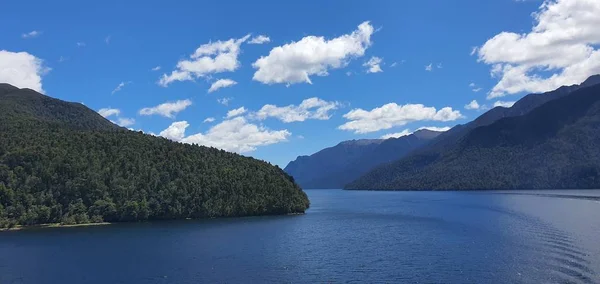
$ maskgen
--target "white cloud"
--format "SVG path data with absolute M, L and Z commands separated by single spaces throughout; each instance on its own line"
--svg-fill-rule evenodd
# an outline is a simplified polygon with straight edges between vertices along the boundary
M 569 85 L 580 83 L 590 76 L 600 72 L 600 51 L 597 47 L 600 42 L 600 16 L 600 1 L 594 0 L 545 0 L 537 12 L 532 14 L 534 19 L 534 25 L 530 32 L 521 34 L 510 32 L 502 32 L 490 39 L 477 50 L 478 60 L 492 66 L 492 76 L 499 78 L 499 82 L 495 85 L 488 95 L 489 99 L 525 92 L 533 92 L 538 93 L 555 89 L 563 85 Z M 545 76 L 537 72 L 544 71 Z
M 477 54 L 477 53 L 479 49 L 479 47 L 477 46 L 473 46 L 471 50 L 470 55 L 472 56 L 476 54 Z
M 390 66 L 392 68 L 397 66 L 397 62 L 393 62 Z
M 288 130 L 270 130 L 262 126 L 258 126 L 254 124 L 248 123 L 244 117 L 236 117 L 213 126 L 205 133 L 198 133 L 185 137 L 185 131 L 189 124 L 185 121 L 175 122 L 159 134 L 166 138 L 185 143 L 196 144 L 207 146 L 214 147 L 228 151 L 242 153 L 254 151 L 258 147 L 286 141 L 291 134 Z
M 336 69 L 345 67 L 352 58 L 363 56 L 365 51 L 371 44 L 370 38 L 374 31 L 373 26 L 368 22 L 364 22 L 357 27 L 359 28 L 350 34 L 346 34 L 333 39 L 327 40 L 323 37 L 313 36 L 307 36 L 298 41 L 273 48 L 267 56 L 263 56 L 253 63 L 253 67 L 257 69 L 252 79 L 265 84 L 272 84 L 281 83 L 285 84 L 306 83 L 312 84 L 310 76 L 314 75 L 321 76 L 328 76 L 328 69 Z
M 470 83 L 469 86 L 472 90 L 474 92 L 478 92 L 482 90 L 482 88 L 478 87 L 477 86 L 475 83 Z
M 438 63 L 436 67 L 439 69 L 442 69 L 443 67 L 442 63 Z
M 247 112 L 248 111 L 244 108 L 246 107 L 239 107 L 241 108 L 233 109 L 227 112 L 226 118 L 230 118 L 241 115 Z
M 221 88 L 231 87 L 232 86 L 237 84 L 237 82 L 233 80 L 229 79 L 220 79 L 211 84 L 211 85 L 208 91 L 208 93 L 211 93 L 220 89 Z
M 61 63 L 68 60 L 68 58 L 61 56 L 60 55 L 58 62 Z
M 86 45 L 86 43 L 84 42 L 78 42 L 75 44 L 79 47 L 85 47 Z
M 11 84 L 19 88 L 29 88 L 41 93 L 45 93 L 42 87 L 42 76 L 52 69 L 45 67 L 42 60 L 26 52 L 12 52 L 5 50 L 0 50 L 0 82 Z
M 435 107 L 427 107 L 421 104 L 414 104 L 398 105 L 395 103 L 389 103 L 380 107 L 368 111 L 361 109 L 354 109 L 343 116 L 349 121 L 338 127 L 338 129 L 352 131 L 355 133 L 366 133 L 373 132 L 398 126 L 402 126 L 415 121 L 451 121 L 463 118 L 462 114 L 458 110 L 454 110 L 450 107 L 444 107 L 438 111 Z
M 114 115 L 115 116 L 119 116 L 121 112 L 119 109 L 107 108 L 103 108 L 99 110 L 98 109 L 98 113 L 102 116 L 106 118 Z
M 406 129 L 400 132 L 386 134 L 382 136 L 381 135 L 381 139 L 397 138 L 410 135 L 414 133 L 414 132 L 409 129 Z M 427 130 L 439 132 L 443 132 L 447 131 L 452 127 L 433 127 L 429 126 L 431 127 L 421 127 L 416 130 L 421 130 L 425 129 Z
M 515 102 L 516 101 L 496 101 L 493 105 L 493 107 L 497 107 L 499 106 L 508 108 L 513 106 Z
M 347 71 L 346 74 L 347 76 L 351 76 L 353 73 L 351 71 Z
M 161 68 L 161 66 L 156 66 L 150 69 L 153 71 L 159 71 Z
M 363 64 L 363 66 L 368 67 L 367 71 L 365 72 L 370 73 L 374 73 L 383 72 L 383 71 L 380 66 L 381 62 L 382 64 L 382 59 L 378 57 L 372 56 L 368 61 Z
M 421 127 L 416 130 L 420 130 L 424 129 L 434 131 L 440 132 L 444 132 L 447 131 L 451 129 L 451 127 L 434 127 L 430 126 L 428 127 Z
M 131 118 L 120 117 L 121 113 L 122 112 L 118 109 L 110 108 L 103 108 L 99 110 L 98 109 L 98 113 L 105 118 L 108 118 L 115 115 L 116 121 L 112 120 L 110 121 L 113 123 L 123 127 L 128 127 L 134 124 L 135 124 L 135 119 Z
M 117 87 L 111 92 L 111 94 L 115 94 L 115 93 L 120 91 L 125 86 L 130 83 L 131 83 L 130 81 L 128 82 L 123 82 L 119 83 Z
M 225 97 L 223 98 L 217 99 L 217 102 L 223 105 L 228 106 L 229 102 L 233 100 L 233 98 Z
M 400 132 L 394 133 L 384 134 L 386 135 L 381 136 L 381 139 L 397 138 L 405 136 L 407 136 L 413 133 L 413 132 L 408 129 L 404 129 L 404 130 Z
M 465 105 L 465 107 L 464 108 L 468 110 L 478 110 L 480 107 L 479 103 L 475 100 L 472 100 L 469 104 Z
M 33 31 L 26 33 L 24 33 L 20 36 L 25 39 L 38 37 L 39 36 L 43 33 L 40 31 L 33 30 Z
M 326 101 L 316 97 L 313 97 L 302 101 L 300 105 L 291 105 L 280 107 L 269 104 L 265 105 L 258 111 L 250 116 L 254 118 L 263 120 L 269 117 L 274 117 L 286 123 L 304 121 L 308 119 L 327 120 L 330 118 L 330 111 L 334 110 L 341 106 L 340 102 L 332 101 Z
M 160 115 L 169 118 L 174 118 L 175 114 L 176 114 L 184 110 L 192 104 L 191 100 L 188 99 L 184 100 L 179 100 L 175 102 L 167 102 L 154 107 L 144 108 L 139 111 L 139 115 Z
M 215 73 L 230 72 L 234 71 L 240 67 L 240 63 L 237 58 L 240 52 L 240 45 L 246 41 L 251 36 L 247 35 L 238 39 L 230 39 L 226 41 L 220 41 L 204 44 L 197 48 L 195 52 L 191 55 L 189 60 L 182 60 L 178 62 L 177 67 L 170 75 L 165 74 L 159 79 L 158 84 L 164 87 L 175 81 L 184 81 L 206 76 Z
M 252 44 L 262 44 L 270 42 L 270 38 L 267 36 L 263 35 L 259 35 L 254 37 L 247 43 Z
M 202 122 L 205 123 L 211 123 L 215 121 L 215 118 L 213 117 L 209 117 L 207 118 Z
M 431 62 L 430 64 L 425 66 L 425 70 L 430 72 L 431 71 L 433 70 L 433 66 Z
M 131 118 L 125 118 L 119 117 L 116 122 L 116 124 L 122 127 L 128 127 L 134 124 L 135 124 L 135 119 Z
M 159 135 L 168 139 L 179 141 L 184 138 L 185 134 L 185 130 L 189 125 L 190 124 L 186 121 L 178 121 L 180 122 L 175 122 L 171 124 L 168 128 L 160 132 Z

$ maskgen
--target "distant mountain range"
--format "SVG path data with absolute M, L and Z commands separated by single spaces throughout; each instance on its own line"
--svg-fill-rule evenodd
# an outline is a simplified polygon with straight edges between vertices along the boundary
M 397 160 L 406 154 L 426 144 L 442 133 L 424 129 L 409 135 L 397 138 L 383 139 L 368 139 L 344 141 L 335 146 L 324 149 L 310 156 L 301 156 L 287 165 L 284 170 L 295 178 L 296 182 L 304 189 L 317 188 L 323 189 L 330 188 L 340 188 L 353 181 L 377 166 Z
M 556 90 L 542 94 L 531 94 L 524 97 L 509 108 L 497 107 L 487 112 L 468 124 L 457 126 L 439 136 L 429 144 L 414 151 L 397 161 L 378 167 L 346 186 L 346 189 L 445 190 L 482 189 L 545 189 L 600 188 L 600 76 L 596 75 L 589 78 L 580 85 L 562 87 Z

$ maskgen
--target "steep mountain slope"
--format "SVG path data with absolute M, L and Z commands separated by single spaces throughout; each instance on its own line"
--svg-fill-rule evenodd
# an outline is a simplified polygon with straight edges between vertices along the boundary
M 415 190 L 482 189 L 517 189 L 600 188 L 600 85 L 593 85 L 589 87 L 581 88 L 547 102 L 521 116 L 505 117 L 490 124 L 478 127 L 468 132 L 453 145 L 441 151 L 423 151 L 406 157 L 388 165 L 377 168 L 346 187 L 350 189 L 392 189 Z
M 299 213 L 305 211 L 310 206 L 306 195 L 283 170 L 264 162 L 213 148 L 178 143 L 162 138 L 129 131 L 114 125 L 95 112 L 80 104 L 57 100 L 27 89 L 18 89 L 2 83 L 0 90 L 0 226 L 5 226 L 60 222 L 68 224 L 107 221 L 126 221 Z
M 294 177 L 301 187 L 306 188 L 341 188 L 346 184 L 354 180 L 375 167 L 382 164 L 394 161 L 402 157 L 407 153 L 425 144 L 440 134 L 440 132 L 425 130 L 420 130 L 410 135 L 398 138 L 392 138 L 384 140 L 378 139 L 370 139 L 345 141 L 333 147 L 327 148 L 316 153 L 310 156 L 300 156 L 296 160 L 291 162 L 286 166 L 285 171 Z
M 525 96 L 516 102 L 513 106 L 508 108 L 502 107 L 496 107 L 486 112 L 472 121 L 463 125 L 458 125 L 440 135 L 426 146 L 415 151 L 411 154 L 438 152 L 453 147 L 455 143 L 472 130 L 478 127 L 488 125 L 502 118 L 518 116 L 523 115 L 549 101 L 563 97 L 579 89 L 600 84 L 600 75 L 594 75 L 585 80 L 584 82 L 578 85 L 567 86 L 563 86 L 555 90 L 549 92 L 538 94 L 530 94 Z

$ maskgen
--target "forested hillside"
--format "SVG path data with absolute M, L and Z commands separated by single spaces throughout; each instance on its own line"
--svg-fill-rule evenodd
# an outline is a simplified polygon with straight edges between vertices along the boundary
M 421 151 L 417 154 L 411 155 L 389 165 L 377 168 L 346 187 L 350 189 L 445 190 L 482 189 L 563 189 L 600 188 L 600 84 L 591 87 L 581 88 L 568 94 L 549 101 L 521 116 L 508 117 L 500 119 L 488 125 L 478 127 L 470 131 L 452 146 L 441 151 L 435 150 Z
M 60 222 L 67 224 L 109 221 L 127 221 L 302 213 L 310 206 L 307 196 L 284 171 L 265 162 L 212 148 L 178 143 L 162 138 L 122 129 L 81 104 L 65 102 L 45 96 L 28 89 L 18 89 L 6 84 L 0 84 L 0 227 Z

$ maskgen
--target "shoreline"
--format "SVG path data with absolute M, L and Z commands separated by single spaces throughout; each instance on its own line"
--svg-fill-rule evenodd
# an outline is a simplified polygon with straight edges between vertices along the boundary
M 10 228 L 0 228 L 0 232 L 14 231 L 31 230 L 35 229 L 58 228 L 86 227 L 93 226 L 98 226 L 111 225 L 123 223 L 133 223 L 131 222 L 102 222 L 100 223 L 87 223 L 66 225 L 58 223 L 41 224 L 24 226 L 25 225 L 18 225 L 14 227 Z M 177 219 L 169 220 L 154 220 L 157 221 L 171 221 L 182 220 L 187 221 L 209 219 L 219 219 L 242 218 L 248 218 L 270 216 L 292 216 L 305 215 L 305 212 L 296 212 L 294 213 L 290 213 L 278 215 L 257 215 L 229 217 L 211 217 L 194 219 L 194 218 Z
M 14 227 L 10 228 L 0 228 L 0 232 L 7 231 L 17 231 L 34 229 L 57 228 L 80 227 L 95 226 L 99 226 L 110 225 L 114 223 L 104 222 L 100 222 L 102 223 L 92 223 L 72 224 L 68 225 L 57 223 L 42 224 L 34 225 L 22 226 L 24 225 L 18 225 Z

